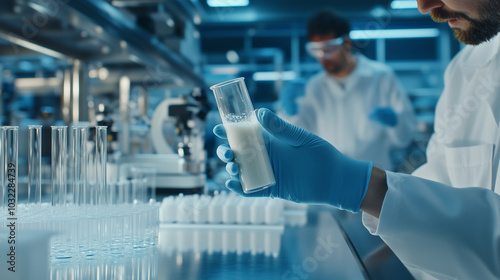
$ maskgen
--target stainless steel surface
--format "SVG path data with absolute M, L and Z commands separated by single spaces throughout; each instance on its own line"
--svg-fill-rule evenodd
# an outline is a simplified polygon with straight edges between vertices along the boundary
M 71 109 L 70 111 L 71 105 L 71 94 L 72 90 L 71 83 L 72 79 L 71 78 L 71 70 L 69 69 L 65 69 L 64 71 L 63 78 L 63 82 L 61 106 L 62 115 L 64 122 L 68 124 L 71 123 L 71 113 L 70 115 Z
M 108 177 L 112 180 L 124 180 L 130 177 L 129 171 L 131 167 L 141 168 L 145 168 L 150 170 L 156 174 L 156 187 L 159 189 L 178 189 L 187 190 L 195 188 L 202 188 L 206 183 L 206 174 L 202 172 L 194 172 L 196 173 L 187 172 L 184 166 L 184 160 L 174 153 L 170 154 L 138 154 L 123 156 L 119 157 L 115 163 L 116 165 L 116 174 L 108 173 Z
M 371 235 L 361 223 L 362 213 L 354 214 L 334 209 L 331 212 L 345 236 L 346 240 L 358 257 L 370 279 L 391 280 L 409 280 L 414 279 L 406 268 L 392 251 L 379 237 Z
M 128 109 L 130 98 L 130 79 L 126 76 L 122 76 L 119 81 L 119 109 L 121 120 L 121 128 L 119 137 L 120 145 L 120 149 L 123 154 L 127 156 L 130 152 L 130 124 L 129 107 Z
M 22 52 L 27 52 L 25 49 L 35 51 L 33 52 L 44 54 L 55 58 L 64 59 L 70 59 L 70 57 L 66 55 L 47 47 L 42 46 L 38 44 L 28 40 L 22 35 L 13 33 L 14 32 L 4 30 L 0 26 L 0 36 L 12 43 L 18 45 L 18 47 L 11 47 L 14 49 L 13 54 L 19 54 Z
M 210 231 L 206 229 L 195 233 L 191 230 L 173 232 L 176 229 L 160 229 L 159 244 L 159 264 L 158 279 L 324 279 L 367 279 L 362 270 L 356 258 L 346 242 L 341 231 L 331 213 L 330 208 L 317 207 L 311 207 L 307 216 L 307 223 L 302 226 L 286 226 L 280 239 L 273 242 L 281 242 L 278 255 L 265 254 L 267 247 L 277 245 L 273 243 L 266 243 L 265 234 L 257 234 L 240 239 L 230 236 L 236 232 L 226 232 L 216 229 L 209 235 Z M 251 250 L 238 253 L 236 249 L 225 252 L 212 248 L 212 253 L 208 248 L 216 240 L 221 243 L 232 238 L 239 244 L 248 245 Z M 202 238 L 208 242 L 207 250 L 195 250 L 195 236 Z M 260 248 L 260 252 L 251 249 L 255 247 Z M 172 246 L 177 246 L 175 250 L 171 250 Z M 210 239 L 206 238 L 208 234 Z
M 147 91 L 144 90 L 144 88 L 140 88 L 139 90 L 138 103 L 138 108 L 139 112 L 143 117 L 147 117 L 148 115 L 149 103 L 149 99 Z
M 75 123 L 83 121 L 88 121 L 88 95 L 87 84 L 88 80 L 87 75 L 86 65 L 84 61 L 75 60 L 73 61 L 72 76 L 72 92 L 71 96 L 72 100 L 72 122 Z
M 54 77 L 52 78 L 19 78 L 15 80 L 14 84 L 16 93 L 21 94 L 31 94 L 35 95 L 40 94 L 38 95 L 49 94 L 58 91 L 62 88 L 62 79 L 58 77 Z

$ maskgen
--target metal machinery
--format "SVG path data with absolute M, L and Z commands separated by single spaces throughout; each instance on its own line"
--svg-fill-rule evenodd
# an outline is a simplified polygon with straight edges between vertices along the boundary
M 133 153 L 130 146 L 123 147 L 122 151 L 127 151 L 128 155 L 122 155 L 118 160 L 118 176 L 122 178 L 129 176 L 130 167 L 142 166 L 155 172 L 157 191 L 163 194 L 169 194 L 182 193 L 186 194 L 202 192 L 206 182 L 205 170 L 206 154 L 204 147 L 204 122 L 207 112 L 207 104 L 201 89 L 197 88 L 190 94 L 178 97 L 165 99 L 157 105 L 151 118 L 147 135 L 141 135 L 150 139 L 153 153 Z M 140 141 L 123 141 L 127 143 L 131 143 L 140 146 L 141 136 L 136 133 L 136 137 L 131 137 Z M 131 131 L 129 135 L 122 135 L 126 139 L 130 138 L 134 130 L 128 128 L 123 131 Z M 134 129 L 140 133 L 142 129 Z
M 203 82 L 199 74 L 200 50 L 198 33 L 193 22 L 197 10 L 185 1 L 162 1 L 96 0 L 74 1 L 44 0 L 5 0 L 0 7 L 0 63 L 3 83 L 0 113 L 3 125 L 44 124 L 47 128 L 57 122 L 69 125 L 83 122 L 91 124 L 107 125 L 109 133 L 108 157 L 110 165 L 108 177 L 112 180 L 129 177 L 129 166 L 149 168 L 154 165 L 157 177 L 156 184 L 161 189 L 168 189 L 172 192 L 200 192 L 205 183 L 205 154 L 203 146 L 205 107 Z M 50 154 L 49 147 L 44 147 L 44 155 Z

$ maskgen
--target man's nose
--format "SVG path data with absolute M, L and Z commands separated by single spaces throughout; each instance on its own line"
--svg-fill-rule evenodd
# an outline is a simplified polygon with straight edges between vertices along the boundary
M 432 10 L 436 8 L 442 7 L 444 5 L 442 1 L 440 0 L 417 0 L 418 4 L 418 8 L 421 13 L 426 14 L 430 12 Z

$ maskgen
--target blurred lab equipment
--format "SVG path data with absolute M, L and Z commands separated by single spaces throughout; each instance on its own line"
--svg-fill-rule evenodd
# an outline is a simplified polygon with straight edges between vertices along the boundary
M 279 101 L 277 111 L 282 111 L 286 114 L 290 116 L 297 115 L 298 111 L 297 99 L 301 97 L 305 94 L 305 89 L 306 81 L 303 79 L 295 79 L 285 84 L 282 89 L 279 95 Z
M 156 171 L 155 179 L 157 191 L 165 195 L 183 193 L 187 194 L 202 193 L 206 183 L 205 165 L 206 161 L 206 152 L 204 147 L 205 119 L 208 109 L 204 92 L 196 87 L 191 93 L 174 98 L 166 98 L 157 105 L 151 117 L 148 136 L 154 153 L 139 153 L 135 154 L 122 152 L 116 160 L 117 170 L 117 178 L 124 179 L 131 177 L 132 167 L 150 168 Z M 127 137 L 125 133 L 121 133 L 117 137 Z

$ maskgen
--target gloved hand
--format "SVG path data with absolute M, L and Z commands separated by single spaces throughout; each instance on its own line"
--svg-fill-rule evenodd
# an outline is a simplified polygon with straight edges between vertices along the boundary
M 379 123 L 385 126 L 393 127 L 397 125 L 398 121 L 398 118 L 396 113 L 392 108 L 388 107 L 379 107 L 374 109 L 370 112 L 369 117 L 370 119 Z
M 296 202 L 329 204 L 339 208 L 353 212 L 358 212 L 362 201 L 365 196 L 372 169 L 373 163 L 355 160 L 347 157 L 326 141 L 317 136 L 284 121 L 267 109 L 260 109 L 257 114 L 258 119 L 264 129 L 263 134 L 276 180 L 276 185 L 261 191 L 248 194 L 243 193 L 238 177 L 238 165 L 232 161 L 234 155 L 228 145 L 220 145 L 217 150 L 217 154 L 220 159 L 227 163 L 226 169 L 231 176 L 230 180 L 226 181 L 226 187 L 243 196 L 254 196 L 277 197 Z M 227 138 L 223 125 L 217 125 L 214 129 L 214 133 L 221 138 Z
M 289 116 L 293 116 L 297 114 L 299 110 L 297 102 L 297 99 L 305 94 L 305 86 L 304 82 L 300 81 L 292 81 L 284 86 L 279 95 L 279 100 L 282 110 Z

